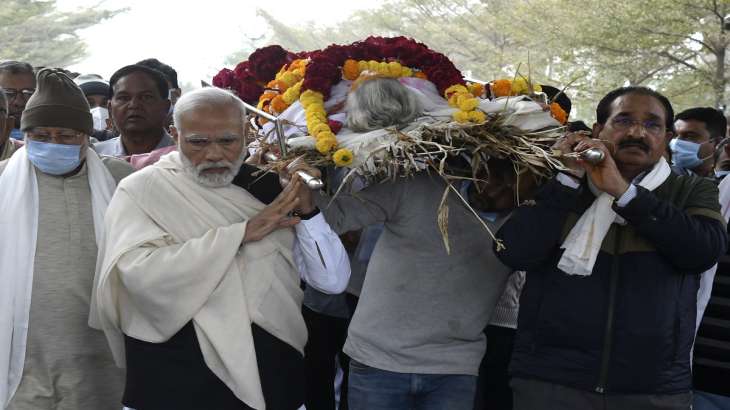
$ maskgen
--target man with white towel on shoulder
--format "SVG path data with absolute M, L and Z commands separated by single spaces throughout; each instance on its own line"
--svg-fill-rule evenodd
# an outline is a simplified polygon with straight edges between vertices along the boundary
M 610 92 L 598 104 L 592 138 L 571 133 L 555 146 L 566 155 L 564 163 L 568 171 L 561 173 L 538 194 L 534 205 L 519 207 L 497 234 L 506 247 L 497 256 L 511 268 L 527 271 L 526 284 L 521 295 L 518 327 L 510 369 L 515 409 L 630 409 L 635 410 L 690 409 L 692 405 L 692 377 L 689 357 L 695 334 L 697 295 L 701 273 L 714 265 L 727 247 L 726 223 L 720 212 L 717 184 L 708 179 L 673 174 L 664 156 L 673 132 L 673 108 L 665 96 L 645 87 L 623 87 Z M 574 159 L 587 149 L 601 150 L 605 158 L 596 164 Z
M 11 410 L 116 410 L 120 409 L 124 373 L 115 366 L 103 333 L 88 327 L 89 307 L 97 255 L 97 244 L 103 237 L 105 211 L 118 182 L 134 170 L 127 162 L 108 157 L 99 157 L 89 146 L 89 136 L 93 131 L 93 121 L 86 98 L 77 85 L 61 71 L 46 68 L 37 74 L 37 89 L 26 105 L 21 122 L 26 144 L 0 165 L 0 280 L 0 408 Z

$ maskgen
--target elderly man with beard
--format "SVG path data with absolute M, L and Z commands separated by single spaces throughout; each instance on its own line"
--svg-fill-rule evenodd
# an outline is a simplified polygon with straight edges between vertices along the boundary
M 281 191 L 277 179 L 251 180 L 244 189 L 232 184 L 242 165 L 245 108 L 238 98 L 224 90 L 209 87 L 189 93 L 179 99 L 174 119 L 179 148 L 123 182 L 113 197 L 106 218 L 106 243 L 97 275 L 96 304 L 90 320 L 105 330 L 117 363 L 128 368 L 124 405 L 142 410 L 153 409 L 297 409 L 303 402 L 303 350 L 307 334 L 301 311 L 300 277 L 312 286 L 329 293 L 343 292 L 349 278 L 349 263 L 344 247 L 313 207 L 304 207 L 300 200 L 311 195 L 307 187 L 296 177 Z
M 566 171 L 545 186 L 532 206 L 520 206 L 497 234 L 506 246 L 497 256 L 514 269 L 527 271 L 526 284 L 521 295 L 518 327 L 511 365 L 515 410 L 552 409 L 688 409 L 692 407 L 690 353 L 695 334 L 697 296 L 701 273 L 715 263 L 728 246 L 724 219 L 720 213 L 717 184 L 707 178 L 674 175 L 663 156 L 673 133 L 673 109 L 667 98 L 644 87 L 625 87 L 609 92 L 598 104 L 592 138 L 575 134 L 563 138 L 555 147 L 564 153 L 580 153 L 590 148 L 602 151 L 606 159 L 595 164 L 565 156 Z

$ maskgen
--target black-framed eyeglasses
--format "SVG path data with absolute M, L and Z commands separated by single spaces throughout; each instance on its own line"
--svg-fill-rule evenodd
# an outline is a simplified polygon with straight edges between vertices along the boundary
M 32 96 L 35 91 L 35 88 L 14 89 L 10 88 L 5 88 L 4 91 L 8 99 L 8 100 L 12 100 L 20 95 L 21 98 L 26 101 Z

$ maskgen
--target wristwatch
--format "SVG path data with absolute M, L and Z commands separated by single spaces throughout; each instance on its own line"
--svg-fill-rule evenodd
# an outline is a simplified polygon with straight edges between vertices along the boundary
M 315 207 L 310 213 L 304 214 L 297 210 L 296 210 L 291 214 L 294 216 L 298 217 L 302 220 L 308 220 L 320 213 L 319 207 Z

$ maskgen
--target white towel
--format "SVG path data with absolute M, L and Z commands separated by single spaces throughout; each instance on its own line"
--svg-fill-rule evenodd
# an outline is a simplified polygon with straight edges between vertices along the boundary
M 604 192 L 600 192 L 590 207 L 586 210 L 570 232 L 561 247 L 565 250 L 558 264 L 558 268 L 570 275 L 587 276 L 591 274 L 603 241 L 611 226 L 619 218 L 612 208 L 614 197 Z M 663 183 L 671 173 L 671 169 L 664 158 L 661 158 L 641 181 L 639 185 L 651 191 L 655 189 Z
M 29 319 L 38 223 L 39 198 L 35 169 L 28 158 L 26 150 L 24 146 L 12 156 L 0 178 L 0 209 L 13 211 L 0 214 L 0 282 L 0 353 L 0 407 L 6 408 L 20 383 L 24 367 Z M 104 213 L 116 187 L 115 181 L 94 150 L 88 149 L 86 159 L 92 202 L 93 219 L 97 244 L 104 235 Z

